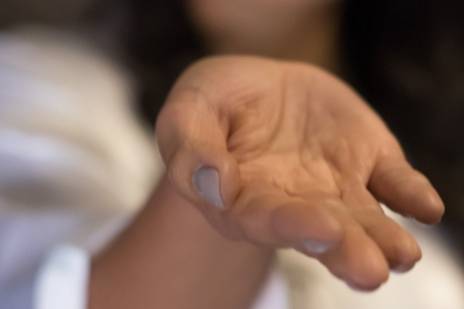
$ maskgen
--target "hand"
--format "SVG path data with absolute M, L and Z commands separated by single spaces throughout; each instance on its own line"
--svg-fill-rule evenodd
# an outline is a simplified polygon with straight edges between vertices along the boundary
M 192 66 L 178 81 L 171 93 L 157 123 L 157 135 L 162 155 L 167 165 L 170 178 L 178 192 L 197 206 L 212 225 L 226 237 L 277 247 L 293 247 L 319 260 L 336 276 L 358 289 L 374 289 L 387 280 L 390 269 L 408 270 L 421 258 L 420 248 L 412 236 L 382 212 L 379 202 L 386 204 L 392 210 L 425 223 L 437 223 L 444 212 L 443 203 L 427 179 L 407 162 L 399 144 L 382 121 L 355 92 L 342 82 L 329 74 L 309 65 L 249 57 L 230 57 L 209 58 Z

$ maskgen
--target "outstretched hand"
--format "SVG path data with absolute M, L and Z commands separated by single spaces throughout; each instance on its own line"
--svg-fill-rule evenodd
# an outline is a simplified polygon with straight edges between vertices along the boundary
M 341 81 L 317 68 L 300 63 L 282 62 L 262 58 L 231 56 L 206 59 L 192 66 L 179 80 L 173 89 L 159 117 L 156 130 L 161 152 L 167 166 L 170 178 L 178 192 L 197 206 L 212 225 L 226 237 L 277 247 L 292 247 L 319 260 L 336 276 L 358 289 L 375 289 L 388 279 L 389 269 L 406 271 L 422 257 L 419 246 L 410 234 L 383 213 L 379 203 L 383 203 L 394 211 L 426 223 L 437 223 L 444 212 L 443 203 L 427 179 L 407 162 L 399 144 L 382 121 L 355 92 Z

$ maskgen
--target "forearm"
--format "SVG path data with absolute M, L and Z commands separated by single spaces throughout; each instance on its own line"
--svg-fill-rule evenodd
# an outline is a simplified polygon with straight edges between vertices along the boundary
M 272 251 L 242 243 L 227 241 L 216 233 L 206 222 L 199 212 L 174 193 L 167 181 L 164 179 L 147 206 L 137 217 L 129 228 L 117 238 L 112 245 L 93 261 L 90 288 L 90 309 L 147 308 L 194 309 L 214 308 L 233 309 L 249 307 L 267 273 L 272 257 Z

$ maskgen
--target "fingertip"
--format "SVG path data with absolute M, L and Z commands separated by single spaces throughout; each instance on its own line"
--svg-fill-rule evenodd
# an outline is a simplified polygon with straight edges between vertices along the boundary
M 377 288 L 388 280 L 389 276 L 389 265 L 381 250 L 371 238 L 362 230 L 356 227 L 353 227 L 347 231 L 346 237 L 341 247 L 323 259 L 324 262 L 333 273 L 337 273 L 342 277 L 344 281 L 360 290 L 372 290 Z
M 330 250 L 333 246 L 333 243 L 324 241 L 319 241 L 311 239 L 307 239 L 303 241 L 303 248 L 308 254 L 313 255 L 320 255 L 325 253 Z
M 356 283 L 350 282 L 346 282 L 347 285 L 353 290 L 360 292 L 372 292 L 378 289 L 382 286 L 383 283 L 376 284 L 370 285 L 364 285 L 362 284 L 360 285 Z
M 192 177 L 192 181 L 197 192 L 209 205 L 221 210 L 225 209 L 224 203 L 220 188 L 220 178 L 218 170 L 212 167 L 202 166 L 194 172 Z
M 388 265 L 385 260 L 379 259 L 373 259 L 369 261 L 359 261 L 359 263 L 356 267 L 345 265 L 350 268 L 344 270 L 336 276 L 342 280 L 351 288 L 357 291 L 368 292 L 373 291 L 377 289 L 388 281 L 390 272 Z
M 384 163 L 379 165 L 371 177 L 369 188 L 378 200 L 385 203 L 388 207 L 404 215 L 411 216 L 421 222 L 428 224 L 435 224 L 440 222 L 445 210 L 444 204 L 439 195 L 425 175 L 411 167 L 407 162 L 402 159 L 390 163 L 388 159 L 384 159 Z
M 421 196 L 421 201 L 419 202 L 423 205 L 424 211 L 416 218 L 424 223 L 429 224 L 436 224 L 440 223 L 445 212 L 445 207 L 443 202 L 438 193 L 431 187 L 426 193 Z
M 411 239 L 405 239 L 397 241 L 396 249 L 394 253 L 394 257 L 391 262 L 390 269 L 398 273 L 403 273 L 408 271 L 412 269 L 415 265 L 422 257 L 422 253 L 420 247 L 414 239 L 410 238 Z
M 373 260 L 365 265 L 363 271 L 360 271 L 346 281 L 350 286 L 363 291 L 372 291 L 378 288 L 389 280 L 389 269 L 388 265 L 385 260 L 377 259 L 378 260 Z
M 233 205 L 238 192 L 240 180 L 237 164 L 230 154 L 222 149 L 216 148 L 201 147 L 197 146 L 182 147 L 177 150 L 168 163 L 167 169 L 168 177 L 170 181 L 181 195 L 196 205 L 209 206 L 217 210 L 224 210 Z
M 364 228 L 366 232 L 377 245 L 382 252 L 389 264 L 390 269 L 406 271 L 412 268 L 417 261 L 421 258 L 421 253 L 420 248 L 415 238 L 396 222 L 385 215 L 373 214 L 368 216 L 357 216 L 357 219 Z
M 325 228 L 324 235 L 317 237 L 311 237 L 309 236 L 303 240 L 303 248 L 306 253 L 312 256 L 316 256 L 321 255 L 333 250 L 339 246 L 343 239 L 344 234 L 344 230 L 341 224 L 334 217 L 327 213 L 325 218 L 321 218 L 321 221 L 325 221 Z M 308 231 L 304 234 L 310 235 L 312 231 Z

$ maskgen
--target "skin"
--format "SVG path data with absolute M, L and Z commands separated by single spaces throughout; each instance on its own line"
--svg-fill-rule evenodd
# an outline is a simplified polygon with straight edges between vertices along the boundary
M 198 32 L 202 35 L 205 43 L 213 54 L 250 54 L 282 59 L 297 60 L 314 64 L 334 72 L 339 71 L 338 53 L 343 52 L 339 45 L 339 23 L 341 19 L 342 11 L 341 5 L 343 1 L 331 0 L 238 0 L 234 1 L 222 0 L 187 0 L 189 12 Z
M 189 203 L 178 195 L 170 183 L 164 179 L 154 193 L 150 201 L 123 233 L 98 256 L 93 260 L 90 280 L 88 309 L 136 309 L 155 308 L 188 309 L 221 308 L 228 309 L 249 308 L 267 275 L 267 271 L 272 261 L 272 250 L 257 247 L 251 244 L 234 242 L 223 238 L 207 224 L 199 212 Z
M 395 211 L 425 223 L 438 223 L 444 211 L 443 204 L 428 180 L 407 162 L 398 143 L 381 120 L 355 92 L 338 79 L 313 66 L 301 63 L 277 61 L 264 58 L 235 56 L 210 58 L 193 65 L 176 84 L 158 120 L 156 133 L 168 171 L 169 180 L 165 179 L 145 208 L 128 228 L 92 263 L 89 309 L 146 308 L 198 309 L 209 308 L 249 308 L 269 270 L 274 248 L 292 247 L 321 262 L 335 275 L 355 289 L 373 290 L 387 280 L 390 269 L 404 271 L 410 269 L 421 257 L 420 249 L 412 236 L 383 214 L 378 201 L 383 202 Z M 249 53 L 308 62 L 338 72 L 337 21 L 340 13 L 336 1 L 316 2 L 302 0 L 284 1 L 243 1 L 191 0 L 189 4 L 194 21 L 214 53 Z M 219 192 L 226 209 L 218 209 L 200 195 L 192 181 L 195 172 L 202 166 L 213 168 L 219 173 Z M 326 250 L 308 250 L 308 242 Z
M 197 63 L 182 76 L 173 90 L 158 120 L 157 134 L 162 154 L 167 164 L 171 181 L 180 194 L 196 205 L 212 225 L 224 236 L 274 248 L 291 247 L 319 260 L 335 275 L 353 287 L 365 290 L 375 289 L 388 279 L 389 269 L 408 270 L 421 258 L 419 245 L 411 235 L 383 213 L 379 205 L 381 201 L 395 211 L 425 223 L 437 223 L 443 214 L 444 206 L 438 195 L 424 175 L 412 168 L 406 160 L 399 144 L 383 122 L 355 92 L 338 79 L 312 66 L 300 63 L 277 61 L 254 57 L 227 56 L 208 59 Z M 199 195 L 191 180 L 199 166 L 213 167 L 218 171 L 220 178 L 220 191 L 226 210 L 214 207 Z M 326 245 L 328 250 L 322 253 L 309 252 L 303 245 L 308 241 Z

